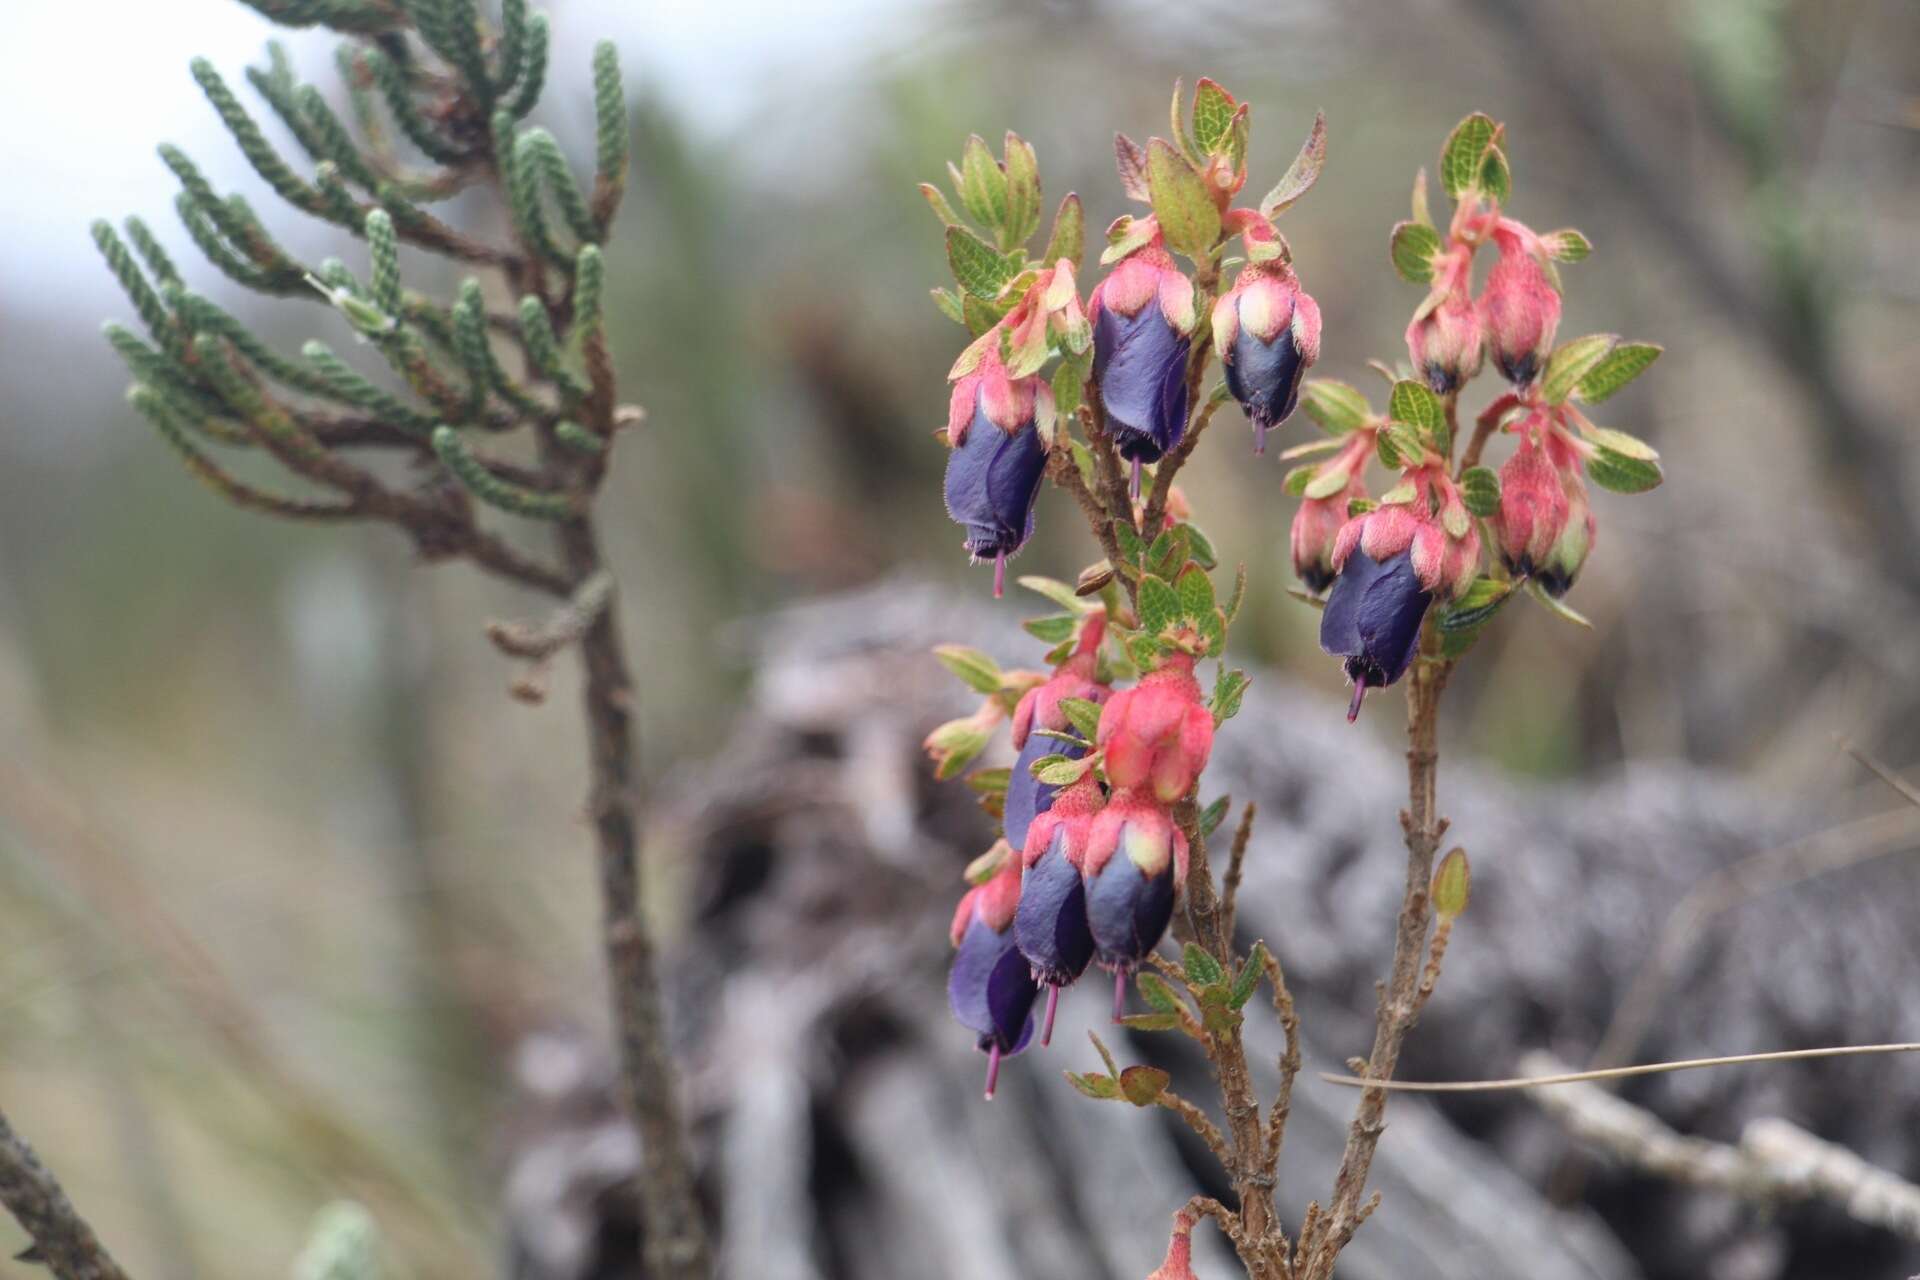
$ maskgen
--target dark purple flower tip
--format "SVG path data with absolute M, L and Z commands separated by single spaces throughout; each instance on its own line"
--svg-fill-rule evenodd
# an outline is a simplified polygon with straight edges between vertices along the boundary
M 1098 873 L 1087 879 L 1087 919 L 1101 965 L 1126 974 L 1136 969 L 1163 936 L 1171 917 L 1175 895 L 1175 866 L 1171 856 L 1161 871 L 1149 877 L 1130 857 L 1122 855 L 1111 857 Z
M 1356 716 L 1365 689 L 1389 686 L 1402 676 L 1413 658 L 1431 593 L 1422 587 L 1412 566 L 1410 549 L 1380 563 L 1356 546 L 1335 581 L 1322 616 L 1320 641 L 1324 652 L 1346 658 L 1345 669 L 1357 688 L 1349 718 Z
M 977 407 L 961 446 L 950 453 L 945 480 L 945 500 L 951 518 L 966 529 L 965 547 L 973 556 L 984 559 L 1010 555 L 1026 542 L 1033 529 L 1033 513 L 1045 469 L 1046 449 L 1031 420 L 1011 435 L 995 424 Z
M 1031 966 L 1038 981 L 1057 987 L 1078 979 L 1092 959 L 1094 945 L 1087 918 L 1085 891 L 1080 872 L 1068 859 L 1065 852 L 1070 832 L 1064 825 L 1057 828 L 1047 849 L 1023 875 L 1020 897 L 1014 919 L 1014 931 L 1018 948 Z
M 1254 427 L 1257 450 L 1263 448 L 1265 432 L 1283 423 L 1296 408 L 1299 390 L 1307 365 L 1295 341 L 1291 326 L 1282 328 L 1272 343 L 1262 343 L 1247 325 L 1239 325 L 1234 341 L 1230 360 L 1225 363 L 1226 384 Z
M 1032 732 L 1019 753 L 1010 775 L 1005 799 L 1003 830 L 1007 842 L 1016 850 L 1025 849 L 1029 827 L 1033 820 L 1050 809 L 1058 788 L 1041 782 L 1032 775 L 1031 764 L 1049 754 L 1061 754 L 1077 759 L 1084 755 L 1084 748 L 1038 732 Z
M 1155 462 L 1178 443 L 1185 431 L 1187 411 L 1186 363 L 1191 340 L 1169 325 L 1159 306 L 1149 302 L 1131 317 L 1104 306 L 1095 321 L 1093 372 L 1106 413 L 1108 427 L 1123 457 L 1143 463 Z
M 1031 1013 L 1038 989 L 1029 965 L 1016 946 L 1012 929 L 997 931 L 976 916 L 968 925 L 957 950 L 949 977 L 949 1003 L 957 1020 L 978 1035 L 980 1049 L 1002 1056 L 1018 1053 L 1027 1043 L 1032 1033 Z

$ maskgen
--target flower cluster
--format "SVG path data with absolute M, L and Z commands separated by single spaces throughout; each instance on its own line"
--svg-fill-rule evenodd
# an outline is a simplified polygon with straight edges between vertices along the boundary
M 1597 527 L 1587 481 L 1620 492 L 1640 492 L 1661 482 L 1656 453 L 1631 435 L 1595 426 L 1577 405 L 1603 401 L 1647 368 L 1661 349 L 1602 334 L 1554 345 L 1563 307 L 1557 262 L 1580 261 L 1591 249 L 1584 235 L 1570 229 L 1541 234 L 1505 213 L 1512 186 L 1502 126 L 1479 114 L 1458 125 L 1442 150 L 1439 174 L 1455 209 L 1444 237 L 1430 217 L 1424 172 L 1415 184 L 1412 219 L 1396 225 L 1390 243 L 1392 262 L 1404 279 L 1430 285 L 1406 332 L 1409 366 L 1391 372 L 1388 409 L 1380 415 L 1353 386 L 1323 379 L 1306 384 L 1304 402 L 1330 438 L 1288 450 L 1284 456 L 1332 455 L 1289 472 L 1285 487 L 1304 499 L 1292 522 L 1293 568 L 1310 594 L 1325 594 L 1320 642 L 1341 660 L 1353 689 L 1348 718 L 1356 717 L 1367 690 L 1395 683 L 1425 647 L 1439 660 L 1455 659 L 1519 585 L 1569 619 L 1581 620 L 1561 603 L 1592 547 Z M 1488 359 L 1511 386 L 1480 414 L 1475 437 L 1456 464 L 1457 400 Z M 1496 474 L 1478 463 L 1491 436 L 1514 434 L 1516 449 Z M 1377 501 L 1369 499 L 1362 474 L 1373 458 L 1400 475 Z M 1496 258 L 1477 297 L 1472 290 L 1475 254 L 1490 246 Z M 1498 552 L 1490 566 L 1481 564 L 1486 541 Z

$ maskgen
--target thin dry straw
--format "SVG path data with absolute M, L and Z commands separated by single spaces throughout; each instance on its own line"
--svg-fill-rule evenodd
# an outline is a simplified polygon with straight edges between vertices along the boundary
M 1464 1082 L 1425 1082 L 1365 1079 L 1357 1076 L 1320 1072 L 1320 1080 L 1341 1086 L 1430 1093 L 1509 1090 L 1655 1074 L 1699 1068 L 1754 1063 L 1915 1052 L 1920 1052 L 1920 1043 L 1886 1044 L 1832 1047 L 1703 1058 L 1540 1076 Z

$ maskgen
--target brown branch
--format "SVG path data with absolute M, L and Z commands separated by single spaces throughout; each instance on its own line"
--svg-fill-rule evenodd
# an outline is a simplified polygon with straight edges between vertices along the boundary
M 1155 1099 L 1156 1104 L 1179 1115 L 1193 1132 L 1203 1140 L 1221 1164 L 1222 1169 L 1230 1172 L 1234 1165 L 1232 1153 L 1221 1130 L 1199 1106 L 1169 1090 L 1163 1090 Z
M 1278 1062 L 1280 1084 L 1269 1114 L 1266 1145 L 1265 1168 L 1271 1174 L 1277 1170 L 1286 1125 L 1290 1114 L 1292 1093 L 1302 1065 L 1298 1016 L 1279 961 L 1269 948 L 1265 953 L 1267 976 L 1273 990 L 1273 1004 L 1285 1036 L 1285 1049 Z
M 1408 854 L 1406 878 L 1389 977 L 1381 987 L 1374 1045 L 1362 1074 L 1374 1083 L 1391 1079 L 1405 1038 L 1419 1017 L 1420 1005 L 1418 991 L 1431 915 L 1430 888 L 1435 854 L 1448 823 L 1438 814 L 1436 790 L 1438 706 L 1452 666 L 1434 655 L 1431 627 L 1408 678 L 1408 758 L 1409 805 L 1401 816 Z M 1335 1260 L 1373 1207 L 1363 1198 L 1371 1162 L 1383 1129 L 1387 1090 L 1378 1086 L 1364 1089 L 1351 1124 L 1329 1204 L 1310 1240 L 1303 1234 L 1300 1247 L 1307 1280 L 1331 1280 Z
M 1495 399 L 1476 419 L 1475 431 L 1462 457 L 1456 474 L 1461 474 L 1479 464 L 1485 447 L 1497 429 L 1504 414 L 1520 403 L 1516 394 L 1508 392 Z M 1449 394 L 1448 403 L 1450 410 L 1457 406 L 1457 391 Z M 1450 428 L 1454 420 L 1450 414 L 1449 420 Z
M 1245 857 L 1250 841 L 1257 808 L 1253 802 L 1247 802 L 1231 846 L 1228 867 L 1222 883 L 1221 899 L 1222 933 L 1231 942 L 1235 934 L 1237 896 L 1242 878 Z
M 127 1280 L 126 1274 L 105 1248 L 87 1221 L 80 1215 L 53 1174 L 43 1165 L 30 1145 L 12 1129 L 4 1113 L 0 1111 L 0 1200 L 34 1241 L 32 1260 L 45 1264 L 59 1280 Z

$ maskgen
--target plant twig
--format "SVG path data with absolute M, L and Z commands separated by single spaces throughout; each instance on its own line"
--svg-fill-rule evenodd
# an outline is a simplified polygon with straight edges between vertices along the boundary
M 1249 801 L 1243 811 L 1241 821 L 1235 833 L 1230 851 L 1228 867 L 1222 883 L 1221 900 L 1222 934 L 1231 942 L 1235 932 L 1237 895 L 1241 882 L 1245 858 L 1257 812 L 1257 806 Z
M 1634 1077 L 1713 1067 L 1759 1063 L 1920 1052 L 1920 1042 L 1815 1048 L 1701 1058 L 1582 1071 L 1464 1082 L 1384 1081 L 1365 1077 L 1320 1073 L 1320 1078 L 1328 1083 L 1374 1091 L 1386 1090 L 1408 1092 L 1441 1093 L 1502 1091 Z
M 80 1215 L 55 1177 L 43 1164 L 27 1141 L 14 1131 L 4 1113 L 0 1111 L 0 1200 L 34 1241 L 33 1260 L 44 1263 L 59 1280 L 127 1280 L 127 1276 L 100 1241 L 90 1224 Z

